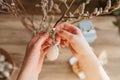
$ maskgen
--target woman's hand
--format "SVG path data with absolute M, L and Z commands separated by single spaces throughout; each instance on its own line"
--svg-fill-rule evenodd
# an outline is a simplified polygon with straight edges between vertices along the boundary
M 51 47 L 52 41 L 49 37 L 49 34 L 45 33 L 40 33 L 36 35 L 30 42 L 27 47 L 26 53 L 22 67 L 19 75 L 18 76 L 18 80 L 38 80 L 38 76 L 41 71 L 42 66 L 44 58 L 46 54 L 48 49 Z
M 89 45 L 83 36 L 80 30 L 76 27 L 67 23 L 64 23 L 57 26 L 56 27 L 56 33 L 57 33 L 56 37 L 56 41 L 60 42 L 62 46 L 68 46 L 76 57 L 80 60 L 81 61 L 79 61 L 82 67 L 84 72 L 85 72 L 87 80 L 109 80 L 109 78 L 105 72 L 103 68 L 99 63 L 96 57 L 91 49 Z M 52 44 L 52 40 L 50 39 L 48 34 L 43 33 L 39 33 L 31 40 L 27 48 L 27 49 L 23 65 L 22 66 L 20 73 L 18 76 L 17 80 L 38 80 L 38 76 L 41 71 L 42 66 L 44 58 L 46 54 L 48 49 L 50 48 Z
M 63 23 L 57 26 L 56 27 L 56 34 L 57 32 L 56 39 L 58 42 L 59 40 L 62 46 L 68 46 L 72 52 L 74 56 L 76 56 L 79 60 L 80 63 L 83 70 L 86 75 L 86 80 L 110 80 L 108 76 L 99 62 L 97 58 L 91 48 L 88 43 L 83 36 L 80 30 L 80 29 L 75 26 L 71 25 L 67 23 Z
M 67 23 L 63 23 L 61 24 L 57 26 L 56 25 L 56 30 L 57 34 L 56 39 L 58 41 L 62 41 L 60 42 L 61 46 L 68 46 L 71 50 L 72 51 L 74 56 L 79 57 L 81 55 L 81 56 L 84 55 L 81 51 L 85 51 L 86 52 L 87 51 L 88 53 L 88 48 L 90 53 L 91 49 L 89 45 L 83 36 L 79 28 L 77 28 L 77 27 Z M 80 54 L 76 54 L 76 53 L 80 53 Z

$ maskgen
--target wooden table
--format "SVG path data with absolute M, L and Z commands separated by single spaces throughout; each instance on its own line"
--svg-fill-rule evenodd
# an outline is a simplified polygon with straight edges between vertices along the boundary
M 11 80 L 15 80 L 15 79 L 17 75 L 23 60 L 25 53 L 26 46 L 28 42 L 31 38 L 31 37 L 21 24 L 16 18 L 9 16 L 4 16 L 0 15 L 0 47 L 4 49 L 9 52 L 10 55 L 12 56 L 16 63 L 16 67 L 18 68 L 13 76 Z M 111 29 L 105 29 L 105 31 L 102 27 L 103 30 L 102 31 L 100 25 L 102 24 L 107 25 L 111 25 L 113 28 L 113 26 L 110 21 L 108 23 L 108 18 L 111 21 L 115 19 L 112 17 L 107 17 L 104 21 L 102 20 L 103 18 L 100 17 L 100 18 L 94 19 L 93 22 L 97 23 L 99 23 L 94 25 L 97 25 L 97 30 L 98 38 L 92 45 L 98 53 L 102 51 L 104 49 L 107 51 L 109 56 L 108 57 L 109 63 L 103 67 L 105 67 L 105 69 L 110 76 L 112 80 L 120 80 L 120 75 L 119 77 L 120 71 L 120 65 L 119 61 L 120 57 L 120 50 L 119 52 L 120 44 L 120 39 L 115 37 L 119 37 L 118 36 L 115 28 L 114 30 Z M 44 65 L 42 71 L 40 75 L 40 80 L 75 80 L 79 80 L 77 76 L 74 74 L 73 74 L 70 66 L 68 62 L 69 59 L 72 55 L 69 49 L 67 48 L 62 48 L 60 52 L 60 54 L 58 60 L 51 62 L 47 60 L 44 61 Z M 111 40 L 115 38 L 116 40 L 117 41 Z M 106 22 L 108 24 L 105 24 L 105 20 Z M 110 35 L 112 36 L 109 36 Z

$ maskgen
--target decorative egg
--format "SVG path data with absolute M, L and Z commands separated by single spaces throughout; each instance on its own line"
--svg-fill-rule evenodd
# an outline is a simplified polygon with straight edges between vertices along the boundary
M 7 66 L 8 69 L 13 69 L 13 65 L 9 63 Z
M 10 77 L 10 72 L 8 71 L 4 71 L 3 74 L 6 78 Z
M 6 59 L 4 55 L 0 54 L 0 80 L 4 78 L 9 78 L 10 77 L 10 73 L 13 68 L 13 66 L 10 62 L 6 61 Z
M 0 54 L 0 62 L 4 62 L 5 60 L 5 56 L 4 56 Z
M 4 70 L 4 66 L 1 62 L 0 64 L 0 72 L 3 72 Z
M 47 58 L 48 60 L 53 61 L 57 59 L 59 54 L 59 50 L 57 45 L 53 45 L 48 51 Z

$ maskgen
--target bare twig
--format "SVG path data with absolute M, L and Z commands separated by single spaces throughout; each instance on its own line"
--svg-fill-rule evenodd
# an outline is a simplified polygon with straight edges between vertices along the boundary
M 34 30 L 35 28 L 33 21 L 33 18 L 32 20 L 29 16 L 28 18 L 28 14 L 26 10 L 22 4 L 21 4 L 20 0 L 16 0 L 17 2 L 20 6 L 24 12 L 26 14 L 23 14 L 27 16 L 25 16 L 28 20 L 29 21 L 30 21 L 32 26 L 31 26 Z M 15 2 L 15 1 L 14 0 L 14 2 Z
M 28 25 L 22 17 L 21 17 L 16 8 L 12 9 L 14 8 L 12 7 L 8 4 L 3 2 L 2 4 L 6 6 L 7 8 L 7 10 L 8 8 L 10 13 L 11 13 L 20 19 L 20 20 L 27 29 L 28 30 L 31 32 L 32 32 L 32 29 L 29 28 Z M 15 10 L 15 11 L 12 10 L 16 9 Z
M 34 20 L 34 16 L 33 15 L 35 14 L 32 14 L 32 17 L 29 17 L 27 12 L 24 7 L 19 0 L 17 0 L 17 2 L 20 6 L 22 8 L 23 12 L 21 11 L 20 13 L 20 10 L 18 6 L 16 5 L 15 0 L 12 0 L 13 2 L 12 6 L 11 4 L 10 4 L 5 0 L 5 2 L 2 1 L 2 5 L 5 6 L 8 11 L 8 13 L 12 14 L 17 17 L 18 17 L 20 21 L 21 21 L 24 26 L 28 31 L 33 33 L 33 31 L 35 35 L 36 34 L 42 31 L 49 32 L 51 32 L 56 25 L 61 22 L 65 22 L 68 21 L 73 24 L 80 21 L 84 19 L 89 19 L 89 18 L 101 15 L 109 14 L 112 13 L 112 12 L 120 7 L 120 0 L 116 0 L 117 3 L 112 6 L 111 4 L 111 0 L 108 0 L 105 8 L 104 9 L 102 8 L 95 8 L 95 10 L 94 11 L 90 13 L 89 11 L 85 11 L 86 4 L 89 4 L 91 0 L 86 0 L 86 3 L 80 3 L 80 5 L 72 12 L 70 12 L 71 9 L 75 1 L 76 0 L 71 0 L 71 1 L 68 5 L 68 0 L 58 0 L 61 1 L 60 5 L 52 0 L 41 0 L 41 4 L 40 6 L 42 10 L 42 17 L 40 17 L 40 25 L 35 25 L 35 22 L 32 20 Z M 55 23 L 54 25 L 53 20 L 56 20 L 53 17 L 57 16 L 56 15 L 55 13 L 57 12 L 60 13 L 61 11 L 60 6 L 62 4 L 63 4 L 63 2 L 66 8 L 65 12 L 62 15 Z M 51 33 L 54 34 L 54 31 Z M 4 10 L 3 13 L 5 13 Z M 1 6 L 1 1 L 0 4 Z
M 69 7 L 67 9 L 63 14 L 59 20 L 55 23 L 54 27 L 63 19 L 66 14 L 67 12 L 68 14 L 68 12 L 71 8 L 73 4 L 75 1 L 76 0 L 72 0 Z

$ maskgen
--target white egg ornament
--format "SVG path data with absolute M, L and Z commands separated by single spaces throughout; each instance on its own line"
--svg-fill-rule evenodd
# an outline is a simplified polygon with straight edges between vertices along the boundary
M 59 50 L 57 45 L 53 45 L 51 48 L 50 47 L 48 51 L 47 58 L 48 60 L 53 61 L 57 59 L 59 54 Z
M 10 72 L 8 71 L 4 71 L 3 74 L 6 78 L 9 78 L 10 76 Z

